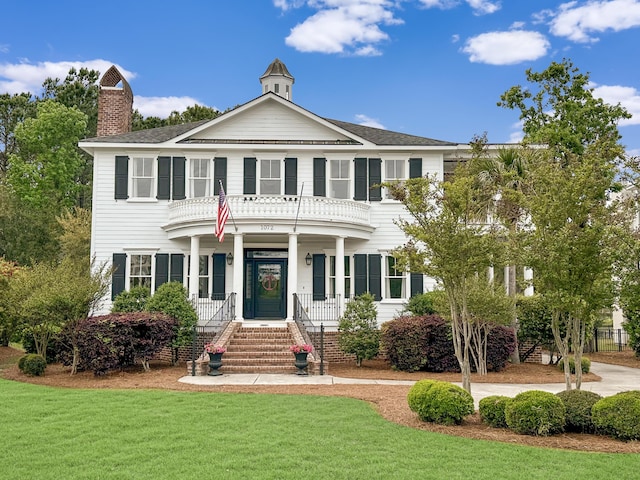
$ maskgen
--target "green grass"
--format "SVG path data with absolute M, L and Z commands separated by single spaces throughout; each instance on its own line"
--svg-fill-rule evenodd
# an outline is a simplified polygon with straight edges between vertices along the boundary
M 0 476 L 3 480 L 18 479 L 301 479 L 319 480 L 326 479 L 518 479 L 637 478 L 640 455 L 624 454 L 593 454 L 517 446 L 453 437 L 407 428 L 385 421 L 367 403 L 347 398 L 292 395 L 234 394 L 196 392 L 87 390 L 58 389 L 0 380 Z

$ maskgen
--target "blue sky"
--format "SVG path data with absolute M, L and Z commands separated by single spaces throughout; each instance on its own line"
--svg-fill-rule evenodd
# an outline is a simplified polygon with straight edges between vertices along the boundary
M 525 85 L 525 70 L 542 71 L 552 62 L 568 58 L 583 72 L 589 72 L 596 94 L 609 103 L 622 103 L 634 116 L 619 126 L 629 154 L 640 155 L 640 0 L 582 0 L 567 2 L 547 0 L 246 0 L 119 1 L 97 2 L 62 0 L 58 2 L 10 2 L 3 7 L 3 26 L 0 32 L 0 93 L 38 92 L 45 77 L 64 78 L 70 67 L 86 66 L 103 72 L 114 63 L 132 85 L 135 107 L 144 115 L 164 116 L 196 103 L 225 110 L 261 95 L 259 77 L 274 58 L 281 58 L 295 78 L 292 101 L 320 116 L 465 144 L 476 134 L 486 132 L 491 143 L 517 141 L 522 137 L 517 112 L 496 107 L 500 95 L 515 84 Z

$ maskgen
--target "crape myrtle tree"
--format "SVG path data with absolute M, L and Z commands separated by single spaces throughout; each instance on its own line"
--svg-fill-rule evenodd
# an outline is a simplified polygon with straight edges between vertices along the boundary
M 409 215 L 395 221 L 409 239 L 408 243 L 394 251 L 399 263 L 412 271 L 426 274 L 437 280 L 445 292 L 449 309 L 449 319 L 451 324 L 455 355 L 461 368 L 463 389 L 471 391 L 471 350 L 475 338 L 481 340 L 485 337 L 477 332 L 482 325 L 474 314 L 470 303 L 472 292 L 479 282 L 489 282 L 486 273 L 490 266 L 501 262 L 506 247 L 496 226 L 479 221 L 478 205 L 473 186 L 473 177 L 465 173 L 463 166 L 459 166 L 452 181 L 439 181 L 434 175 L 410 179 L 405 182 L 385 184 L 393 197 L 404 205 Z M 482 353 L 475 358 L 481 362 Z
M 619 205 L 611 200 L 611 193 L 619 188 L 616 178 L 618 162 L 624 153 L 617 127 L 619 121 L 630 116 L 620 105 L 612 106 L 593 96 L 593 91 L 589 86 L 589 76 L 578 71 L 569 60 L 560 63 L 552 62 L 547 69 L 539 73 L 527 70 L 528 87 L 514 86 L 502 95 L 498 106 L 519 110 L 524 132 L 524 145 L 544 145 L 530 153 L 534 159 L 529 162 L 527 193 L 524 206 L 527 212 L 526 238 L 523 248 L 525 261 L 534 271 L 534 285 L 539 293 L 544 296 L 552 311 L 552 329 L 556 345 L 563 358 L 567 391 L 572 388 L 569 359 L 572 350 L 576 366 L 580 365 L 587 334 L 600 309 L 611 306 L 614 296 L 614 266 L 616 244 L 626 231 Z M 576 368 L 576 389 L 581 387 L 581 372 Z

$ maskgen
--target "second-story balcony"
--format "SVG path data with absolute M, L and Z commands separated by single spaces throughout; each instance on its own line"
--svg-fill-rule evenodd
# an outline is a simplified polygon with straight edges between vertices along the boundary
M 227 199 L 231 215 L 228 221 L 228 225 L 232 222 L 242 227 L 243 232 L 265 233 L 265 224 L 271 225 L 275 234 L 282 227 L 290 228 L 293 224 L 305 230 L 330 227 L 346 229 L 350 232 L 359 231 L 366 237 L 375 229 L 370 223 L 369 204 L 351 200 L 312 196 L 235 195 L 228 195 Z M 192 226 L 215 223 L 218 209 L 218 196 L 213 197 L 204 197 L 175 201 L 168 205 L 168 223 L 163 227 L 169 232 Z

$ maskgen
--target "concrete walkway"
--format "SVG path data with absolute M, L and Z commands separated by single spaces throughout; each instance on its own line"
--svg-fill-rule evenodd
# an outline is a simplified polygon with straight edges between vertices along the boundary
M 326 385 L 353 384 L 406 385 L 413 385 L 416 381 L 363 379 L 344 378 L 327 375 L 318 375 L 302 376 L 294 374 L 225 374 L 218 376 L 187 376 L 179 378 L 179 382 L 197 385 Z M 600 363 L 591 362 L 591 371 L 603 379 L 598 382 L 583 382 L 581 389 L 595 392 L 603 396 L 610 396 L 619 392 L 631 390 L 640 390 L 640 369 Z M 565 383 L 541 384 L 506 384 L 472 383 L 471 390 L 477 407 L 479 400 L 490 395 L 501 395 L 512 397 L 523 391 L 532 390 L 540 390 L 557 393 L 565 389 Z M 453 382 L 459 386 L 462 384 Z

